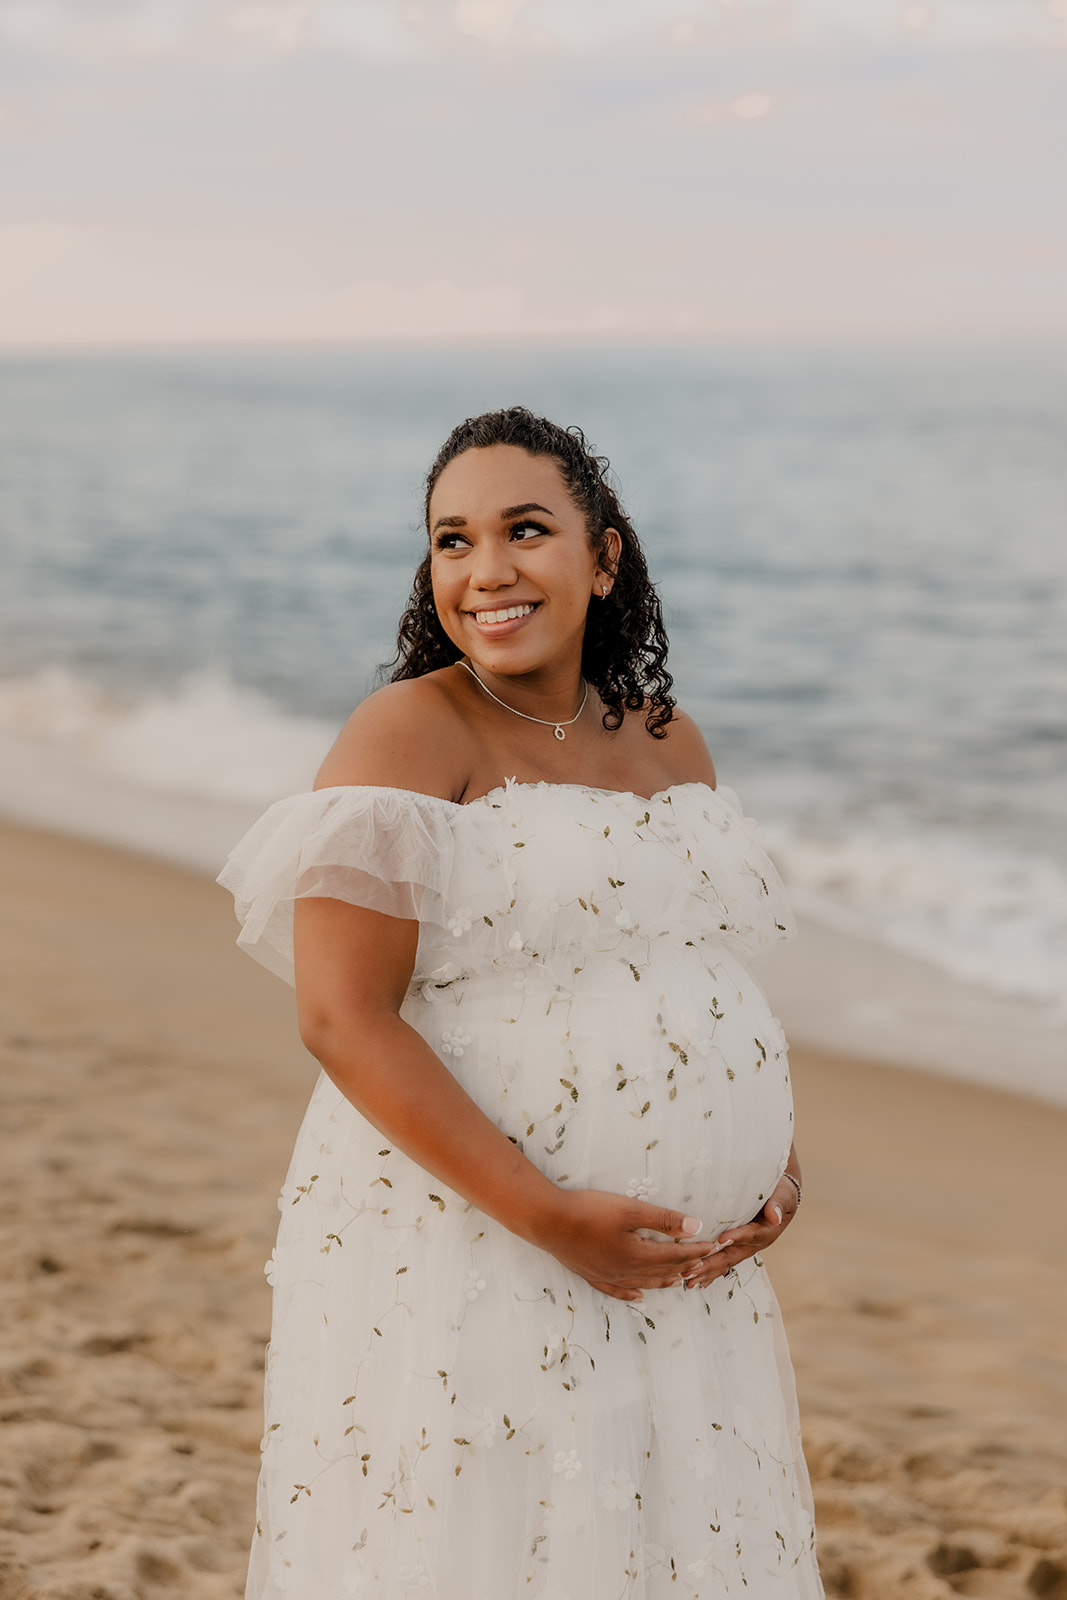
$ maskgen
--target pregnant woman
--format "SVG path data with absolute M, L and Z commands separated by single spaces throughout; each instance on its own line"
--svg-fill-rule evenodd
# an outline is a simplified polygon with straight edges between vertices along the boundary
M 776 1304 L 757 1252 L 781 1234 L 800 1202 L 785 1041 L 743 959 L 791 931 L 781 885 L 731 795 L 720 791 L 701 734 L 671 699 L 661 614 L 635 534 L 582 435 L 515 408 L 466 421 L 448 438 L 427 478 L 428 553 L 417 571 L 392 682 L 358 707 L 325 763 L 315 791 L 275 804 L 236 849 L 221 879 L 235 894 L 245 947 L 296 986 L 302 1037 L 322 1067 L 281 1198 L 259 1505 L 247 1594 L 259 1600 L 711 1600 L 805 1600 L 822 1594 L 789 1363 Z

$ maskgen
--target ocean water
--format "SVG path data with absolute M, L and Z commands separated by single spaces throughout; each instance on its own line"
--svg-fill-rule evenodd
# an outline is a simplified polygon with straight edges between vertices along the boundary
M 1067 1004 L 1067 352 L 744 352 L 706 349 L 395 348 L 0 356 L 0 811 L 14 767 L 35 750 L 53 773 L 46 817 L 78 827 L 81 772 L 127 790 L 259 806 L 310 781 L 339 724 L 392 654 L 395 627 L 421 547 L 420 478 L 445 433 L 461 416 L 518 400 L 583 428 L 611 463 L 645 542 L 667 611 L 678 697 L 704 727 L 720 772 L 759 818 L 802 913 L 879 940 L 997 992 L 1029 997 L 1063 1020 Z

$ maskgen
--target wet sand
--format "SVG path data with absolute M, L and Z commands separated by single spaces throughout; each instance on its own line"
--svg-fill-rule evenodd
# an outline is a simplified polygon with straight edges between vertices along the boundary
M 288 990 L 236 951 L 229 898 L 196 875 L 84 843 L 0 826 L 0 1197 L 4 1316 L 0 1325 L 0 1600 L 217 1600 L 242 1594 L 261 1424 L 261 1365 L 270 1307 L 261 1267 L 271 1247 L 278 1189 L 315 1069 L 297 1041 Z M 805 1201 L 799 1221 L 768 1259 L 789 1325 L 818 1509 L 821 1557 L 828 1593 L 868 1600 L 932 1600 L 956 1593 L 998 1600 L 1067 1599 L 1067 1234 L 1062 1205 L 1067 1112 L 957 1081 L 793 1046 Z

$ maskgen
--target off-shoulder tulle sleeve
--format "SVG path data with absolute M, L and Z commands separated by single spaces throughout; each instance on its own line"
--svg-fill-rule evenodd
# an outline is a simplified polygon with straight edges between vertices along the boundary
M 293 908 L 296 898 L 321 896 L 340 900 L 399 918 L 440 924 L 453 860 L 453 802 L 404 790 L 355 786 L 329 788 L 284 799 L 271 806 L 235 847 L 217 881 L 232 893 L 242 930 L 237 943 L 277 975 L 293 983 Z

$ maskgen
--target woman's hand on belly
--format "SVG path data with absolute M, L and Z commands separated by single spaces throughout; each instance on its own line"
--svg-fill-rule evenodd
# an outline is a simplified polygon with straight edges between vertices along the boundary
M 683 1274 L 687 1288 L 705 1288 L 746 1259 L 767 1248 L 779 1238 L 795 1215 L 800 1203 L 800 1173 L 795 1148 L 791 1149 L 786 1171 L 759 1214 L 749 1223 L 728 1228 L 699 1262 Z
M 641 1301 L 643 1290 L 677 1285 L 700 1263 L 708 1248 L 706 1242 L 693 1242 L 691 1236 L 700 1230 L 700 1221 L 670 1209 L 599 1190 L 588 1189 L 573 1191 L 560 1190 L 550 1217 L 535 1242 L 598 1291 L 625 1301 Z M 639 1229 L 669 1236 L 664 1240 L 649 1240 Z

